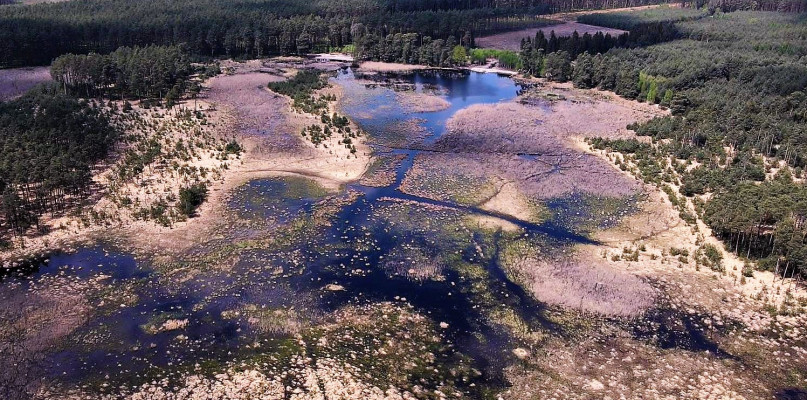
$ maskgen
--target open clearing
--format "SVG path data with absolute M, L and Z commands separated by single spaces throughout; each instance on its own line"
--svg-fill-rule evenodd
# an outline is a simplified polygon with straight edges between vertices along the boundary
M 476 38 L 475 42 L 478 47 L 485 48 L 519 51 L 521 40 L 528 37 L 533 38 L 541 30 L 547 38 L 553 31 L 557 37 L 570 36 L 575 32 L 582 36 L 587 33 L 592 35 L 599 32 L 613 36 L 617 36 L 627 32 L 622 30 L 591 25 L 574 22 L 561 22 L 556 25 L 546 26 L 547 27 L 525 29 L 517 31 L 508 32 Z
M 29 68 L 0 69 L 0 101 L 10 100 L 23 94 L 38 84 L 48 82 L 52 80 L 49 67 L 32 67 Z
M 606 13 L 635 11 L 660 7 L 659 5 L 651 5 L 647 6 L 634 7 L 563 13 L 544 15 L 540 17 L 559 22 L 555 25 L 538 28 L 531 28 L 520 30 L 479 37 L 475 39 L 476 47 L 519 51 L 521 40 L 528 37 L 534 38 L 538 31 L 542 31 L 547 39 L 553 31 L 557 37 L 570 36 L 575 32 L 582 36 L 587 33 L 593 35 L 599 32 L 613 36 L 617 36 L 628 32 L 623 30 L 584 24 L 576 22 L 576 18 L 581 15 L 596 13 Z
M 774 397 L 781 371 L 807 363 L 807 347 L 800 333 L 807 319 L 804 314 L 769 313 L 771 305 L 787 309 L 807 297 L 802 289 L 763 271 L 741 278 L 742 261 L 723 251 L 725 271 L 712 270 L 699 262 L 704 242 L 719 245 L 704 226 L 686 224 L 662 192 L 616 167 L 617 155 L 592 149 L 583 138 L 633 138 L 626 125 L 668 113 L 659 107 L 620 99 L 607 93 L 532 79 L 523 91 L 504 78 L 450 76 L 453 85 L 509 84 L 514 90 L 508 99 L 456 107 L 467 92 L 436 88 L 417 93 L 399 77 L 384 84 L 351 76 L 337 63 L 291 58 L 221 64 L 226 73 L 208 80 L 197 106 L 206 116 L 181 123 L 178 115 L 134 106 L 131 118 L 162 133 L 165 148 L 192 137 L 203 143 L 187 166 L 208 170 L 211 194 L 195 218 L 168 226 L 122 218 L 116 226 L 51 225 L 69 247 L 78 239 L 102 236 L 154 268 L 146 277 L 114 276 L 122 271 L 99 262 L 79 263 L 78 270 L 98 268 L 98 275 L 75 276 L 68 267 L 55 274 L 44 272 L 28 286 L 1 286 L 0 363 L 34 376 L 50 350 L 71 342 L 115 354 L 99 372 L 80 347 L 69 353 L 86 386 L 57 385 L 46 379 L 29 384 L 40 399 L 330 398 L 406 399 L 455 397 L 480 399 L 479 385 L 506 399 L 563 398 L 767 398 Z M 289 98 L 269 91 L 265 84 L 286 79 L 311 66 L 338 74 L 318 95 L 334 96 L 325 114 L 347 113 L 352 131 L 368 130 L 355 140 L 355 154 L 335 137 L 314 145 L 299 132 L 323 117 L 295 111 Z M 175 189 L 183 178 L 155 164 L 139 180 L 118 185 L 116 191 L 145 204 Z M 217 154 L 215 149 L 234 136 L 244 149 L 237 156 Z M 127 253 L 104 249 L 94 252 L 124 265 Z M 489 375 L 499 373 L 508 385 L 489 384 Z M 132 373 L 135 363 L 149 373 Z

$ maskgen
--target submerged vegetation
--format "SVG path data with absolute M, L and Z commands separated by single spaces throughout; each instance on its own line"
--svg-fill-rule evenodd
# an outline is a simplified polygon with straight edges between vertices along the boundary
M 807 116 L 807 29 L 802 17 L 760 12 L 721 12 L 717 0 L 698 10 L 667 7 L 581 18 L 631 30 L 623 36 L 539 34 L 525 39 L 520 52 L 473 48 L 475 35 L 501 29 L 545 26 L 536 12 L 571 10 L 580 4 L 485 0 L 314 1 L 236 0 L 226 2 L 83 0 L 74 3 L 0 7 L 0 65 L 39 63 L 58 55 L 52 69 L 56 83 L 0 105 L 0 230 L 29 234 L 40 219 L 72 208 L 78 219 L 137 228 L 120 238 L 116 227 L 100 231 L 101 245 L 49 253 L 0 278 L 0 397 L 20 399 L 334 399 L 735 398 L 801 397 L 807 376 L 806 297 L 799 287 L 754 270 L 755 262 L 781 276 L 807 276 L 807 199 L 803 134 Z M 518 80 L 449 68 L 397 74 L 357 73 L 342 63 L 300 58 L 191 64 L 190 59 L 302 54 L 339 48 L 359 59 L 447 66 L 490 63 L 581 88 L 600 88 L 644 104 L 527 77 Z M 232 167 L 241 186 L 210 186 Z M 703 234 L 704 222 L 743 260 L 724 253 L 716 239 Z M 601 136 L 587 141 L 597 151 L 585 153 L 577 141 L 590 132 Z M 801 7 L 763 0 L 748 7 Z M 613 167 L 608 160 L 661 190 L 642 184 Z M 339 163 L 347 159 L 359 166 L 354 175 Z M 62 42 L 34 45 L 58 34 Z M 23 40 L 12 52 L 4 40 Z M 198 224 L 178 224 L 200 213 Z M 202 83 L 223 69 L 227 75 Z

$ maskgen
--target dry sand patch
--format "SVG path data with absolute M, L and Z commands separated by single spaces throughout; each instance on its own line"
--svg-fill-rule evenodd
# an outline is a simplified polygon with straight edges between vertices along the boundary
M 407 72 L 430 69 L 434 69 L 435 68 L 426 65 L 410 64 L 390 63 L 371 61 L 361 62 L 359 69 L 362 72 L 380 72 L 384 73 Z
M 107 228 L 118 229 L 134 248 L 149 253 L 177 254 L 206 238 L 225 221 L 225 201 L 230 190 L 251 179 L 292 174 L 313 178 L 328 189 L 360 179 L 370 162 L 370 151 L 361 138 L 356 139 L 356 155 L 337 142 L 342 138 L 333 137 L 317 147 L 298 134 L 303 127 L 319 122 L 319 117 L 293 112 L 289 98 L 270 92 L 266 87 L 269 82 L 282 80 L 295 73 L 294 67 L 313 65 L 305 60 L 290 59 L 280 62 L 252 61 L 244 63 L 224 61 L 222 67 L 227 73 L 211 79 L 199 101 L 185 101 L 180 107 L 203 109 L 214 137 L 222 139 L 237 138 L 244 151 L 240 158 L 226 161 L 227 168 L 219 167 L 222 162 L 217 155 L 204 150 L 189 162 L 195 168 L 217 169 L 210 179 L 208 199 L 196 212 L 197 216 L 185 222 L 173 223 L 171 227 L 160 226 L 153 221 L 144 221 L 133 218 L 120 218 L 114 223 L 86 224 L 71 215 L 43 221 L 53 228 L 49 234 L 26 240 L 25 254 L 36 254 L 64 247 L 79 240 L 90 239 L 96 235 L 108 236 Z M 187 177 L 168 168 L 149 167 L 145 174 L 132 184 L 115 184 L 116 189 L 132 200 L 138 200 L 145 204 L 175 192 L 180 185 L 187 184 Z M 142 113 L 150 125 L 163 124 L 169 128 L 161 134 L 170 138 L 197 141 L 193 129 L 174 132 L 173 112 L 155 109 L 143 110 L 135 103 L 133 112 Z M 117 206 L 107 197 L 115 160 L 98 170 L 94 179 L 99 182 L 101 189 L 92 207 L 110 215 L 119 215 Z M 341 98 L 341 88 L 333 86 L 324 91 Z M 2 253 L 4 260 L 19 256 L 19 251 L 13 250 Z M 337 68 L 336 64 L 312 63 L 330 69 Z M 329 114 L 336 110 L 333 103 Z
M 231 74 L 214 78 L 207 84 L 211 87 L 206 99 L 223 110 L 224 114 L 229 116 L 231 123 L 227 128 L 231 134 L 237 134 L 245 150 L 241 163 L 229 169 L 222 183 L 212 188 L 211 195 L 191 223 L 171 229 L 162 229 L 160 233 L 146 240 L 159 248 L 166 248 L 173 252 L 188 248 L 207 236 L 226 220 L 226 198 L 232 189 L 253 179 L 276 176 L 297 175 L 313 179 L 327 189 L 337 189 L 344 183 L 358 181 L 371 162 L 370 150 L 361 137 L 357 139 L 357 154 L 351 154 L 349 150 L 336 142 L 341 139 L 335 136 L 323 142 L 326 146 L 316 146 L 303 138 L 299 133 L 302 128 L 319 122 L 319 117 L 292 111 L 290 99 L 272 92 L 265 87 L 269 82 L 286 79 L 280 75 L 261 72 L 268 69 L 277 70 L 274 63 L 252 61 L 248 63 L 230 63 Z M 343 92 L 335 85 L 324 90 L 340 99 Z M 335 111 L 336 106 L 332 104 L 329 114 Z M 143 228 L 132 229 L 133 234 Z M 284 70 L 287 75 L 295 71 Z

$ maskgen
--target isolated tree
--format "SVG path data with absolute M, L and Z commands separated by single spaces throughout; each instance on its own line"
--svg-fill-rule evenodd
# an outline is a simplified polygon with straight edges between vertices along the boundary
M 543 74 L 547 79 L 558 82 L 564 82 L 569 79 L 571 72 L 571 60 L 568 52 L 564 51 L 558 51 L 553 53 L 547 54 L 544 60 Z
M 459 45 L 453 47 L 451 59 L 454 65 L 462 65 L 466 63 L 467 59 L 467 53 L 465 47 Z

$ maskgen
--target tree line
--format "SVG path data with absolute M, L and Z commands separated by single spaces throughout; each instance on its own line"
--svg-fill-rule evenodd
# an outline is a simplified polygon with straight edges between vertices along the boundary
M 591 57 L 605 53 L 612 48 L 631 48 L 669 41 L 679 37 L 674 24 L 668 21 L 636 24 L 631 31 L 617 36 L 598 32 L 593 35 L 585 32 L 582 36 L 576 31 L 568 37 L 558 37 L 552 30 L 548 38 L 540 29 L 533 38 L 529 37 L 522 40 L 521 45 L 519 69 L 530 75 L 546 77 L 552 80 L 563 82 L 572 78 L 572 61 L 577 60 L 575 71 L 576 81 L 585 87 L 601 86 L 604 81 L 607 90 L 616 88 L 607 81 L 614 75 L 606 76 L 609 69 L 601 65 L 601 58 Z
M 693 0 L 685 2 L 688 6 L 695 8 L 706 8 L 711 11 L 719 10 L 724 11 L 769 11 L 793 13 L 802 13 L 807 11 L 807 1 L 803 0 Z
M 132 48 L 124 47 L 105 55 L 93 53 L 82 55 L 66 54 L 55 59 L 51 66 L 51 75 L 64 91 L 87 98 L 94 97 L 111 97 L 160 98 L 177 99 L 185 90 L 186 82 L 192 71 L 188 56 L 178 47 L 150 46 Z
M 467 34 L 475 36 L 541 24 L 535 14 L 568 10 L 579 5 L 572 1 L 507 1 L 485 0 L 463 2 L 437 1 L 368 0 L 345 3 L 337 0 L 304 1 L 300 0 L 231 0 L 224 2 L 212 0 L 147 0 L 133 3 L 127 0 L 84 0 L 77 2 L 65 2 L 27 6 L 9 6 L 0 8 L 0 66 L 46 65 L 62 54 L 109 53 L 120 47 L 155 45 L 173 46 L 184 45 L 191 54 L 201 56 L 260 57 L 320 52 L 353 44 L 357 36 L 372 35 L 382 38 L 398 33 L 413 33 L 436 40 L 461 39 Z M 592 0 L 578 4 L 587 7 L 606 7 L 649 4 L 658 0 L 630 0 L 622 2 Z
M 108 116 L 95 105 L 64 95 L 54 86 L 44 86 L 35 89 L 18 99 L 0 104 L 0 204 L 0 230 L 13 232 L 19 234 L 38 224 L 41 215 L 63 209 L 76 199 L 86 197 L 92 183 L 90 167 L 107 156 L 119 133 L 109 122 Z
M 599 145 L 618 150 L 634 161 L 640 176 L 649 181 L 678 185 L 682 196 L 689 197 L 703 219 L 726 243 L 726 247 L 742 256 L 759 261 L 759 265 L 783 275 L 807 276 L 807 198 L 803 181 L 807 175 L 807 66 L 802 62 L 807 54 L 807 29 L 799 16 L 781 13 L 736 11 L 731 13 L 715 12 L 708 18 L 672 21 L 678 38 L 645 47 L 615 47 L 604 53 L 583 52 L 567 65 L 568 77 L 578 87 L 611 90 L 624 97 L 668 107 L 672 114 L 631 126 L 638 134 L 653 138 L 653 147 L 612 142 Z M 545 72 L 551 63 L 547 54 L 543 67 Z

